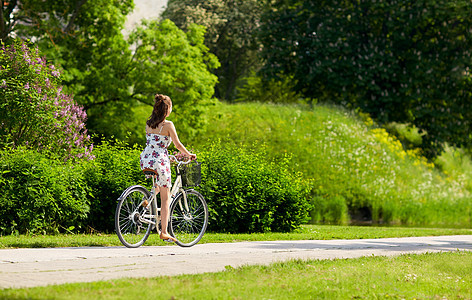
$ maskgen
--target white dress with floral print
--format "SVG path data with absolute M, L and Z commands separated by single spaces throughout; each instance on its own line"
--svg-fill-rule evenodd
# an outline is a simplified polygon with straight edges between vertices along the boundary
M 146 136 L 146 147 L 143 151 L 140 156 L 140 166 L 142 170 L 146 168 L 156 170 L 158 174 L 157 183 L 158 186 L 167 188 L 171 188 L 171 172 L 170 161 L 167 149 L 172 141 L 171 137 L 159 134 L 147 133 Z

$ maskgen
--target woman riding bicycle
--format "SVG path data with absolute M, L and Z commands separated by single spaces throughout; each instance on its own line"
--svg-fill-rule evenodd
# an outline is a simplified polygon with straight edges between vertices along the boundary
M 169 145 L 173 142 L 177 149 L 183 154 L 191 159 L 196 159 L 196 155 L 188 151 L 180 141 L 173 123 L 165 119 L 172 113 L 172 102 L 169 96 L 160 94 L 156 94 L 154 107 L 151 115 L 146 122 L 146 146 L 140 156 L 140 165 L 142 170 L 151 170 L 155 171 L 156 183 L 156 192 L 160 192 L 161 206 L 161 229 L 160 238 L 164 240 L 170 240 L 176 242 L 175 238 L 168 234 L 167 227 L 169 216 L 169 205 L 171 182 L 171 172 L 170 161 L 167 149 Z

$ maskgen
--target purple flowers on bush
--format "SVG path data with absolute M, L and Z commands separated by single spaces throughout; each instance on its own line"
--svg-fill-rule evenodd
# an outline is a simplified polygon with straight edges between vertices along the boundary
M 34 148 L 40 151 L 48 151 L 61 156 L 65 160 L 73 158 L 80 158 L 93 159 L 92 151 L 93 146 L 84 124 L 88 116 L 82 107 L 76 104 L 71 95 L 64 93 L 60 85 L 60 72 L 52 65 L 48 64 L 45 58 L 41 57 L 37 49 L 31 49 L 25 42 L 17 40 L 10 46 L 1 45 L 0 54 L 0 147 L 9 146 L 13 148 L 24 147 Z

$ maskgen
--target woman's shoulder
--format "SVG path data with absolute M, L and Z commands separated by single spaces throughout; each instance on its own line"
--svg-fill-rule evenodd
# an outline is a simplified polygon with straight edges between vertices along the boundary
M 166 120 L 163 126 L 166 128 L 170 128 L 175 126 L 174 125 L 172 121 L 170 121 Z

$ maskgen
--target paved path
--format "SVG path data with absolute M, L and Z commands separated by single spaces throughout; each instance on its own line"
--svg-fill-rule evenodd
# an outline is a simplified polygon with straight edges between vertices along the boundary
M 67 248 L 15 249 L 0 249 L 0 288 L 16 287 L 27 287 L 74 282 L 87 282 L 128 277 L 135 277 L 188 274 L 223 271 L 227 265 L 234 267 L 250 264 L 264 264 L 291 259 L 318 259 L 351 258 L 374 255 L 379 256 L 388 256 L 406 253 L 417 253 L 462 250 L 472 251 L 472 235 L 452 236 L 350 240 L 275 241 L 214 244 L 199 244 L 190 248 L 183 248 L 176 246 L 145 246 L 135 249 L 130 249 L 123 247 L 89 247 Z

